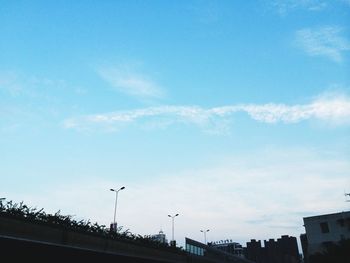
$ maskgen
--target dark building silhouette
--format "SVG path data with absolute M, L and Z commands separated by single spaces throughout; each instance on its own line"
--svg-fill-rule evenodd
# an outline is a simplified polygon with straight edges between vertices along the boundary
M 245 254 L 246 258 L 253 261 L 257 263 L 300 263 L 300 258 L 297 243 L 297 238 L 286 235 L 284 235 L 276 241 L 273 239 L 269 239 L 268 241 L 264 240 L 264 247 L 261 246 L 261 240 L 257 241 L 253 239 L 249 242 L 247 242 L 247 246 L 245 250 Z
M 168 242 L 166 238 L 166 236 L 162 230 L 160 230 L 158 234 L 152 235 L 150 237 L 151 240 L 156 241 L 162 243 L 163 243 L 163 244 Z
M 284 234 L 281 238 L 277 239 L 277 246 L 282 260 L 280 261 L 283 263 L 295 263 L 300 262 L 300 258 L 297 244 L 297 240 L 296 237 L 289 236 Z
M 236 242 L 234 242 L 231 240 L 220 240 L 222 241 L 212 242 L 208 243 L 208 245 L 215 248 L 226 252 L 240 257 L 244 257 L 243 253 L 243 249 L 242 245 Z
M 279 250 L 279 248 L 276 241 L 274 239 L 270 239 L 267 241 L 265 240 L 264 242 L 265 252 L 264 254 L 269 261 L 267 262 L 272 263 L 279 263 L 280 257 L 281 257 L 281 253 Z
M 308 244 L 307 235 L 305 234 L 301 234 L 300 237 L 301 244 L 303 253 L 304 263 L 308 263 L 309 262 L 308 258 L 307 254 L 308 256 Z
M 262 254 L 261 240 L 257 241 L 254 239 L 253 239 L 249 242 L 247 242 L 246 254 L 246 258 L 253 261 L 258 263 L 262 262 L 262 257 L 261 252 Z
M 219 248 L 214 246 L 211 244 L 204 244 L 200 242 L 187 238 L 185 239 L 186 245 L 186 250 L 189 254 L 191 256 L 187 262 L 195 262 L 194 260 L 198 259 L 207 260 L 208 263 L 211 262 L 208 260 L 212 260 L 215 262 L 221 262 L 244 263 L 253 263 L 253 262 L 246 259 L 242 256 L 231 253 Z

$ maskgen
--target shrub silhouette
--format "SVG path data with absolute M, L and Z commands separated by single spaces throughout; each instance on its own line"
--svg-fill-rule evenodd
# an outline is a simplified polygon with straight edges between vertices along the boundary
M 98 236 L 110 239 L 134 243 L 149 247 L 163 249 L 175 252 L 184 253 L 184 250 L 180 247 L 170 247 L 168 244 L 159 242 L 151 239 L 150 236 L 143 236 L 134 234 L 129 231 L 129 229 L 123 230 L 122 226 L 118 227 L 118 232 L 111 231 L 104 225 L 100 225 L 96 222 L 92 223 L 88 220 L 83 220 L 77 221 L 73 219 L 73 216 L 69 215 L 62 215 L 60 210 L 53 214 L 49 214 L 45 213 L 44 209 L 39 209 L 30 207 L 21 202 L 19 204 L 12 201 L 8 201 L 4 202 L 0 199 L 0 216 L 23 220 L 39 224 L 51 226 Z

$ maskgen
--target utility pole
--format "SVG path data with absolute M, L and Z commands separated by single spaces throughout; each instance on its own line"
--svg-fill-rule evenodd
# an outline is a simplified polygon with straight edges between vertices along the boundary
M 170 215 L 167 216 L 171 218 L 172 218 L 172 239 L 170 243 L 170 245 L 175 247 L 176 245 L 176 241 L 174 239 L 174 218 L 180 214 L 176 214 L 172 216 Z
M 209 229 L 205 230 L 200 230 L 200 233 L 201 231 L 204 235 L 204 244 L 207 244 L 206 237 L 206 233 L 210 231 Z
M 116 193 L 115 205 L 114 212 L 114 216 L 113 223 L 111 225 L 110 230 L 116 232 L 117 232 L 117 228 L 116 215 L 117 204 L 118 196 L 119 191 L 126 189 L 125 188 L 124 186 L 117 190 L 115 189 L 110 189 L 110 191 L 112 191 Z

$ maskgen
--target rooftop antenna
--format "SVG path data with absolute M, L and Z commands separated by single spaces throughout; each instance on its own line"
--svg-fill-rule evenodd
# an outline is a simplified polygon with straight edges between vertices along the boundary
M 346 202 L 350 202 L 350 199 L 349 200 L 348 197 L 350 198 L 350 197 L 350 193 L 346 193 L 344 190 L 344 195 L 346 200 L 344 201 Z
M 163 234 L 164 233 L 162 229 L 162 226 L 160 226 L 160 229 L 159 234 Z

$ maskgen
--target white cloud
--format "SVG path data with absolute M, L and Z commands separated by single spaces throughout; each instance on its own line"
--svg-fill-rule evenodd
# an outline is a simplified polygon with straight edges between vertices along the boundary
M 119 91 L 129 95 L 145 99 L 146 98 L 158 98 L 163 97 L 164 93 L 160 86 L 149 76 L 134 71 L 127 68 L 119 68 L 116 67 L 112 68 L 102 68 L 97 71 L 101 78 L 107 82 L 113 87 Z
M 291 11 L 297 10 L 300 9 L 311 11 L 317 11 L 324 10 L 328 5 L 327 1 L 323 0 L 273 0 L 272 5 L 277 11 L 280 15 L 284 15 Z
M 334 26 L 326 26 L 321 28 L 315 29 L 307 28 L 296 31 L 296 41 L 297 45 L 305 51 L 308 55 L 313 56 L 324 56 L 336 62 L 341 62 L 343 59 L 343 53 L 350 50 L 350 41 L 341 35 L 342 30 L 338 27 Z
M 61 79 L 53 79 L 45 77 L 39 77 L 35 75 L 30 75 L 20 74 L 16 72 L 6 71 L 2 71 L 0 74 L 0 90 L 4 91 L 8 94 L 12 96 L 22 96 L 27 98 L 36 99 L 46 100 L 50 98 L 54 100 L 56 96 L 64 93 L 65 92 L 70 92 L 75 91 L 76 93 L 77 88 L 67 83 Z M 79 89 L 82 90 L 82 88 Z
M 62 118 L 61 114 L 70 110 L 77 110 L 78 107 L 74 106 L 67 107 L 67 96 L 76 95 L 82 96 L 84 89 L 67 83 L 65 80 L 25 74 L 19 72 L 9 71 L 0 71 L 0 131 L 8 133 L 24 130 L 28 131 L 32 129 L 39 129 L 51 121 L 57 122 L 57 118 Z
M 346 96 L 334 95 L 328 94 L 330 95 L 323 95 L 308 104 L 302 105 L 294 105 L 290 106 L 283 104 L 250 105 L 241 108 L 248 113 L 252 118 L 262 122 L 271 123 L 283 122 L 286 123 L 294 123 L 309 119 L 316 119 L 328 122 L 334 124 L 348 124 L 350 116 L 350 98 Z
M 44 189 L 32 194 L 4 191 L 6 196 L 27 202 L 31 205 L 46 208 L 50 213 L 61 209 L 63 213 L 72 214 L 108 225 L 113 218 L 114 197 L 107 189 L 124 185 L 126 189 L 119 194 L 117 217 L 118 222 L 133 232 L 141 234 L 152 234 L 163 228 L 169 238 L 171 231 L 167 213 L 180 213 L 176 221 L 175 237 L 182 242 L 185 235 L 202 241 L 201 228 L 210 228 L 208 240 L 231 238 L 241 242 L 254 238 L 276 238 L 283 234 L 298 235 L 304 231 L 301 217 L 340 211 L 347 205 L 343 201 L 343 188 L 350 185 L 348 174 L 350 170 L 349 160 L 339 159 L 339 156 L 330 156 L 304 149 L 266 149 L 257 153 L 244 156 L 227 158 L 226 162 L 210 167 L 179 172 L 170 172 L 157 176 L 140 178 L 137 182 L 119 177 L 112 180 L 104 178 L 76 178 L 76 182 L 65 182 L 59 185 L 40 187 Z
M 251 118 L 260 122 L 269 123 L 295 123 L 300 121 L 313 119 L 323 121 L 327 123 L 339 125 L 344 124 L 349 124 L 350 120 L 350 97 L 343 95 L 321 95 L 308 104 L 298 105 L 275 104 L 273 103 L 258 105 L 260 104 L 241 104 L 211 108 L 207 109 L 196 106 L 163 106 L 132 110 L 90 115 L 67 119 L 64 122 L 64 128 L 84 129 L 99 128 L 116 130 L 120 127 L 134 123 L 142 123 L 153 122 L 159 120 L 164 124 L 169 125 L 176 123 L 193 124 L 205 129 L 213 130 L 217 126 L 223 129 L 227 128 L 226 125 L 219 125 L 228 121 L 235 113 L 244 112 L 248 114 Z

